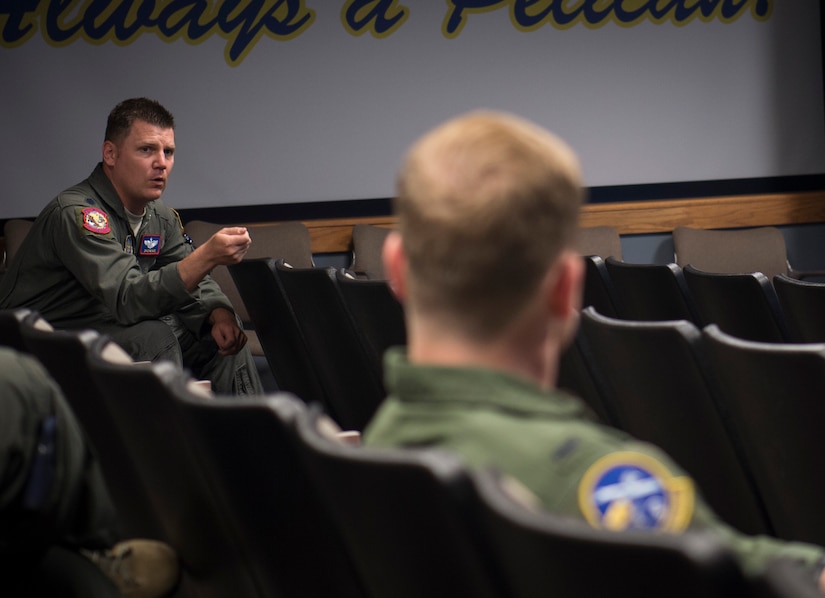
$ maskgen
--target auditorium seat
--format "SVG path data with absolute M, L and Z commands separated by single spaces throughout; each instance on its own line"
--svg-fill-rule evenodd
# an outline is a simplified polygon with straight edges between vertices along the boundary
M 794 342 L 825 342 L 825 283 L 799 280 L 783 274 L 774 277 L 774 286 L 788 329 L 790 340 Z
M 632 596 L 636 598 L 676 598 L 748 596 L 749 585 L 732 551 L 709 533 L 659 534 L 640 532 L 617 532 L 594 529 L 585 522 L 543 511 L 523 488 L 511 479 L 493 470 L 483 470 L 473 474 L 474 485 L 479 494 L 478 523 L 494 553 L 495 561 L 503 572 L 507 598 L 523 598 L 613 596 Z
M 382 257 L 382 253 L 384 241 L 392 229 L 365 223 L 358 223 L 353 226 L 352 233 L 352 242 L 353 248 L 351 262 L 348 269 L 354 272 L 360 277 L 380 280 L 385 278 Z
M 27 308 L 9 308 L 7 309 L 0 309 L 0 346 L 12 348 L 18 351 L 27 352 L 28 350 L 25 345 L 22 334 L 22 327 L 25 320 L 35 312 Z
M 115 427 L 145 487 L 150 488 L 149 502 L 162 528 L 162 539 L 177 552 L 181 563 L 181 589 L 186 596 L 210 597 L 243 596 L 258 597 L 261 584 L 248 551 L 233 526 L 232 514 L 217 488 L 207 477 L 201 463 L 200 446 L 194 442 L 191 428 L 182 417 L 170 389 L 175 385 L 187 385 L 190 380 L 178 366 L 169 361 L 147 364 L 137 364 L 111 360 L 99 351 L 89 354 L 91 377 L 87 380 L 99 388 Z M 196 393 L 189 386 L 181 392 Z M 252 464 L 256 469 L 262 466 L 262 461 Z M 235 400 L 205 398 L 201 400 Z
M 622 257 L 622 251 L 621 238 L 616 228 L 612 226 L 595 226 L 593 227 L 582 227 L 577 230 L 575 242 L 576 250 L 583 256 L 595 255 L 605 259 L 611 256 L 621 261 Z
M 290 221 L 271 224 L 248 225 L 247 228 L 252 239 L 246 258 L 263 258 L 284 259 L 296 267 L 309 267 L 313 265 L 310 235 L 306 225 L 298 221 Z M 230 301 L 247 329 L 248 344 L 254 356 L 265 356 L 256 333 L 252 327 L 248 310 L 229 273 L 226 266 L 216 266 L 210 274 Z M 185 230 L 193 241 L 196 247 L 201 245 L 222 228 L 234 225 L 226 225 L 198 220 L 194 220 L 186 223 Z
M 743 339 L 771 342 L 785 342 L 788 338 L 788 332 L 775 290 L 766 276 L 760 272 L 732 274 L 701 271 L 689 263 L 683 267 L 683 273 L 700 318 L 703 324 L 715 324 L 728 333 Z
M 642 321 L 687 320 L 700 326 L 699 317 L 680 267 L 674 263 L 664 264 L 645 264 L 624 262 L 609 256 L 605 261 L 607 271 L 616 293 L 621 310 L 619 316 L 624 319 Z
M 327 409 L 340 426 L 346 429 L 362 431 L 385 396 L 381 363 L 372 356 L 371 347 L 346 307 L 336 280 L 336 268 L 293 268 L 281 261 L 275 264 L 274 272 L 289 304 L 307 348 L 307 355 L 322 387 L 327 401 Z
M 606 381 L 595 364 L 584 337 L 583 331 L 580 327 L 571 343 L 564 350 L 561 355 L 557 380 L 557 387 L 572 394 L 586 403 L 600 421 L 610 426 L 621 429 L 621 424 L 610 401 L 610 393 Z
M 788 540 L 808 541 L 825 547 L 825 518 L 822 514 L 822 506 L 825 502 L 825 483 L 821 474 L 825 469 L 825 401 L 825 344 L 764 343 L 744 340 L 726 333 L 717 326 L 709 325 L 703 331 L 707 355 L 719 381 L 724 408 L 729 415 L 729 421 L 740 439 L 750 468 L 777 535 Z
M 780 229 L 774 226 L 710 230 L 681 226 L 675 228 L 672 234 L 676 263 L 682 267 L 690 264 L 700 270 L 716 273 L 739 274 L 743 273 L 760 272 L 765 275 L 770 283 L 777 274 L 784 274 L 797 279 L 825 276 L 825 270 L 798 270 L 793 268 L 788 259 L 785 237 Z
M 603 258 L 596 255 L 587 255 L 582 258 L 585 264 L 585 273 L 582 303 L 582 307 L 593 306 L 599 313 L 613 317 L 617 317 L 622 309 L 617 294 Z
M 151 489 L 147 487 L 138 473 L 137 466 L 117 430 L 108 403 L 94 382 L 89 363 L 90 355 L 118 355 L 125 363 L 132 360 L 111 339 L 93 330 L 52 330 L 45 321 L 33 316 L 26 320 L 22 329 L 22 335 L 29 352 L 38 359 L 61 388 L 68 403 L 86 434 L 99 463 L 108 489 L 117 511 L 122 530 L 133 537 L 163 538 L 164 534 L 155 512 L 150 506 Z
M 347 269 L 337 269 L 335 280 L 345 305 L 356 325 L 356 330 L 362 334 L 369 349 L 370 358 L 378 372 L 383 371 L 383 355 L 389 347 L 406 345 L 406 330 L 403 306 L 394 294 L 386 280 L 363 279 L 352 276 Z
M 299 598 L 310 596 L 334 596 L 342 598 L 366 598 L 364 587 L 336 529 L 324 510 L 299 459 L 295 426 L 298 415 L 307 410 L 304 402 L 286 392 L 257 398 L 205 400 L 186 391 L 184 385 L 173 383 L 170 387 L 189 429 L 204 473 L 226 504 L 223 517 L 232 521 L 239 543 L 245 550 L 245 559 L 255 571 L 261 586 L 260 596 Z
M 647 441 L 661 448 L 693 477 L 706 500 L 719 516 L 745 533 L 770 533 L 772 529 L 737 438 L 732 435 L 718 406 L 719 391 L 704 355 L 700 330 L 688 321 L 639 322 L 607 318 L 588 308 L 582 312 L 581 327 L 596 369 L 601 372 L 611 393 L 609 399 L 622 428 L 638 439 Z
M 420 598 L 424 596 L 490 598 L 505 595 L 498 591 L 495 571 L 487 561 L 468 520 L 467 501 L 472 488 L 467 472 L 459 459 L 451 454 L 438 451 L 388 448 L 352 447 L 336 441 L 332 435 L 337 427 L 316 409 L 298 417 L 297 425 L 303 459 L 328 511 L 338 527 L 372 598 Z
M 242 297 L 260 342 L 264 354 L 279 390 L 290 392 L 307 402 L 318 402 L 329 407 L 325 393 L 308 353 L 308 349 L 290 304 L 276 275 L 276 260 L 272 258 L 246 258 L 241 263 L 230 265 L 228 269 L 238 290 Z
M 790 270 L 784 237 L 777 227 L 763 227 L 728 230 L 710 230 L 681 226 L 675 228 L 672 233 L 676 262 L 681 268 L 689 264 L 699 270 L 715 273 L 737 274 L 759 272 L 765 275 L 770 282 L 776 274 L 788 274 Z

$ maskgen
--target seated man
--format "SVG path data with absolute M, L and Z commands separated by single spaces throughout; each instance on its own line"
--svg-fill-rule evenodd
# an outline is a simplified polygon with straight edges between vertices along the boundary
M 364 433 L 364 444 L 378 446 L 435 447 L 458 452 L 471 467 L 493 466 L 517 478 L 536 495 L 546 509 L 588 521 L 594 527 L 616 530 L 645 529 L 678 533 L 687 529 L 711 529 L 740 556 L 745 572 L 758 573 L 772 557 L 789 557 L 804 562 L 815 580 L 822 576 L 823 550 L 814 546 L 743 535 L 723 523 L 709 510 L 689 477 L 659 449 L 595 422 L 582 402 L 554 389 L 561 352 L 576 332 L 583 277 L 583 262 L 572 246 L 584 189 L 575 154 L 560 140 L 536 126 L 510 115 L 481 111 L 460 117 L 436 128 L 412 146 L 399 173 L 396 206 L 399 227 L 385 241 L 383 257 L 388 280 L 405 306 L 408 341 L 406 353 L 393 349 L 386 357 L 386 379 L 389 395 Z
M 0 284 L 0 308 L 28 307 L 39 312 L 54 328 L 92 328 L 110 336 L 137 361 L 171 360 L 190 369 L 196 377 L 211 380 L 216 394 L 260 394 L 263 387 L 231 303 L 207 274 L 216 266 L 237 263 L 244 257 L 252 241 L 244 227 L 223 228 L 197 249 L 193 249 L 176 212 L 160 200 L 175 162 L 174 118 L 160 103 L 140 97 L 119 103 L 109 115 L 102 150 L 102 161 L 87 179 L 61 193 L 42 210 Z
M 0 559 L 3 576 L 3 595 L 68 595 L 64 584 L 73 582 L 75 589 L 86 587 L 71 570 L 79 569 L 73 562 L 85 557 L 100 567 L 125 596 L 148 597 L 168 595 L 176 585 L 179 574 L 178 558 L 166 544 L 150 540 L 120 540 L 116 530 L 115 515 L 98 466 L 85 441 L 84 435 L 59 389 L 42 366 L 30 357 L 0 346 Z M 79 556 L 67 562 L 59 556 L 61 550 Z

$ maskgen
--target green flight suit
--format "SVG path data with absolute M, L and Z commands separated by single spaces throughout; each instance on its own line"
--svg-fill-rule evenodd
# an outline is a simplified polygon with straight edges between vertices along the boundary
M 37 311 L 55 328 L 92 328 L 110 336 L 136 360 L 169 359 L 192 369 L 195 376 L 212 380 L 214 390 L 221 394 L 261 394 L 262 387 L 253 359 L 246 347 L 236 356 L 221 357 L 210 334 L 208 315 L 219 306 L 234 312 L 230 302 L 208 275 L 193 293 L 188 292 L 178 272 L 178 263 L 193 250 L 176 213 L 159 199 L 147 205 L 137 236 L 131 230 L 124 207 L 100 163 L 89 178 L 61 193 L 44 208 L 32 226 L 8 271 L 0 282 L 0 308 L 27 307 Z
M 537 496 L 546 510 L 586 520 L 593 526 L 611 529 L 646 529 L 677 532 L 690 528 L 714 530 L 739 556 L 745 571 L 751 575 L 762 570 L 769 559 L 782 556 L 801 560 L 811 567 L 812 576 L 819 575 L 825 550 L 812 545 L 787 542 L 764 536 L 745 536 L 724 523 L 707 507 L 691 480 L 668 456 L 652 445 L 635 440 L 624 433 L 597 423 L 581 401 L 560 391 L 548 393 L 523 379 L 486 369 L 425 366 L 409 364 L 402 349 L 390 349 L 385 358 L 386 383 L 390 393 L 363 434 L 364 445 L 440 448 L 458 453 L 470 467 L 492 466 L 518 479 Z
M 0 474 L 0 560 L 8 566 L 8 558 L 23 564 L 28 560 L 36 561 L 50 545 L 59 543 L 92 548 L 108 547 L 119 538 L 116 528 L 116 517 L 98 465 L 86 442 L 85 436 L 59 388 L 39 362 L 29 356 L 0 346 Z

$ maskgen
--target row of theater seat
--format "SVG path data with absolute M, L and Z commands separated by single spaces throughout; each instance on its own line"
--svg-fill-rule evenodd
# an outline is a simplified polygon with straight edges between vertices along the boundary
M 294 336 L 304 344 L 282 346 L 279 353 L 272 351 L 266 355 L 273 369 L 280 367 L 285 371 L 293 374 L 304 367 L 310 370 L 303 382 L 322 387 L 318 394 L 313 394 L 309 387 L 300 389 L 296 386 L 297 394 L 309 402 L 317 402 L 345 428 L 361 429 L 383 394 L 379 384 L 377 392 L 375 380 L 367 383 L 372 385 L 373 394 L 362 392 L 365 382 L 376 371 L 380 372 L 378 341 L 360 338 L 361 349 L 354 349 L 355 345 L 342 349 L 337 340 L 342 323 L 350 322 L 350 328 L 363 333 L 367 326 L 354 320 L 353 305 L 340 312 L 326 297 L 332 297 L 336 301 L 341 301 L 345 293 L 343 289 L 350 281 L 359 288 L 368 286 L 368 282 L 387 296 L 392 298 L 385 283 L 348 277 L 345 272 L 332 269 L 315 268 L 312 264 L 297 268 L 291 268 L 282 260 L 259 258 L 245 261 L 228 272 L 238 287 L 260 338 L 263 348 L 266 342 L 282 342 L 285 337 Z M 665 395 L 668 399 L 667 404 L 658 406 L 672 419 L 667 426 L 653 418 L 650 404 L 638 403 L 636 415 L 640 416 L 639 429 L 632 429 L 628 413 L 634 409 L 618 405 L 615 397 L 619 385 L 614 377 L 605 385 L 606 375 L 594 376 L 591 370 L 589 381 L 591 385 L 599 385 L 595 380 L 600 380 L 602 389 L 610 389 L 599 398 L 615 401 L 607 407 L 601 405 L 605 413 L 616 418 L 609 423 L 627 429 L 637 436 L 645 438 L 645 425 L 649 431 L 657 432 L 666 441 L 674 436 L 672 430 L 682 429 L 693 441 L 693 448 L 688 446 L 695 454 L 697 450 L 696 436 L 706 437 L 692 425 L 685 422 L 689 420 L 671 399 L 672 390 L 660 388 L 658 393 L 659 401 Z M 801 533 L 820 534 L 815 518 L 812 522 L 797 519 L 795 523 L 777 523 L 776 515 L 772 517 L 767 513 L 771 490 L 756 489 L 756 494 L 750 494 L 751 503 L 758 497 L 754 510 L 744 507 L 746 515 L 736 513 L 736 504 L 724 516 L 738 522 L 742 528 L 752 524 L 754 529 L 789 537 L 799 538 L 800 526 L 806 525 L 812 529 Z M 676 364 L 679 360 L 666 358 L 656 342 L 641 343 L 649 349 L 654 349 L 652 356 L 644 358 L 644 353 L 624 349 L 624 353 L 637 356 L 636 366 L 646 360 L 652 364 L 659 364 L 659 373 L 665 371 L 661 364 Z M 788 492 L 800 513 L 811 513 L 811 505 L 799 503 L 810 496 L 814 502 L 822 500 L 814 489 L 807 489 L 803 492 Z M 378 316 L 393 311 L 393 321 L 402 322 L 399 305 L 392 308 L 371 306 L 366 309 L 366 322 L 376 323 Z M 372 349 L 372 365 L 367 366 L 359 362 L 354 356 L 370 342 L 376 344 Z M 580 363 L 592 367 L 596 362 L 584 346 L 587 341 L 580 337 L 577 347 L 582 350 Z M 755 488 L 757 480 L 751 464 L 740 476 L 749 485 L 744 488 Z M 729 449 L 736 459 L 743 459 L 742 439 L 727 439 L 734 447 Z M 806 457 L 800 461 L 800 475 L 809 475 L 819 469 L 811 466 L 810 459 Z M 285 366 L 290 358 L 296 358 L 302 351 L 309 360 L 302 366 Z M 709 488 L 713 493 L 723 494 L 726 486 L 710 483 Z M 679 454 L 668 447 L 667 442 L 648 437 L 675 456 Z M 307 328 L 309 322 L 324 314 L 326 318 L 317 319 L 314 330 Z M 691 472 L 700 482 L 700 487 L 706 488 L 699 477 L 711 474 Z M 403 339 L 390 341 L 384 339 L 383 344 L 403 344 Z M 700 422 L 717 421 L 705 415 L 696 419 Z M 381 324 L 376 327 L 382 332 L 388 332 L 388 325 Z M 711 451 L 702 461 L 712 460 L 716 453 Z M 779 497 L 771 499 L 781 501 L 787 498 L 783 489 Z M 291 324 L 275 318 L 289 315 Z M 645 375 L 635 375 L 638 381 L 646 381 Z M 809 447 L 816 447 L 816 439 L 808 441 Z M 333 346 L 338 346 L 339 353 L 329 352 Z M 585 398 L 593 399 L 593 395 L 583 392 Z M 687 461 L 688 457 L 677 458 L 678 462 Z M 588 326 L 586 312 L 583 330 Z M 818 534 L 814 541 L 824 543 Z M 783 422 L 783 417 L 769 418 Z M 246 292 L 242 281 L 246 275 Z M 720 406 L 719 402 L 712 404 L 717 410 Z M 174 434 L 174 429 L 169 429 L 164 432 Z M 816 431 L 819 427 L 812 425 L 812 432 Z M 257 309 L 259 313 L 257 321 L 254 315 Z M 292 390 L 287 382 L 283 387 Z M 674 380 L 681 380 L 681 372 Z M 812 379 L 808 376 L 799 378 L 805 380 Z M 809 437 L 800 434 L 800 440 Z M 778 493 L 774 482 L 773 492 Z M 291 325 L 294 334 L 288 332 Z M 729 422 L 718 425 L 730 426 Z M 287 289 L 293 289 L 291 296 Z M 775 380 L 782 380 L 781 374 Z M 626 377 L 634 376 L 625 372 Z M 272 334 L 265 333 L 268 328 Z
M 321 403 L 341 426 L 350 429 L 362 431 L 384 397 L 382 356 L 387 347 L 407 344 L 402 308 L 385 281 L 356 278 L 346 270 L 331 268 L 295 268 L 281 259 L 253 258 L 229 267 L 230 273 L 243 299 L 271 370 L 280 389 L 292 392 L 308 401 Z
M 770 342 L 825 342 L 825 310 L 821 309 L 825 296 L 825 283 L 795 279 L 785 274 L 778 274 L 771 280 L 761 272 L 725 273 L 702 271 L 690 264 L 681 267 L 676 264 L 634 264 L 621 261 L 612 256 L 605 259 L 593 255 L 585 257 L 587 271 L 583 302 L 585 306 L 593 305 L 602 314 L 629 320 L 650 321 L 686 319 L 701 327 L 714 322 L 725 331 L 741 338 Z
M 736 345 L 725 357 L 733 360 L 732 353 L 759 355 L 761 347 L 751 345 L 714 327 L 702 332 L 703 321 L 692 315 L 679 322 L 616 321 L 598 331 L 605 320 L 592 309 L 584 313 L 580 337 L 563 362 L 562 381 L 594 405 L 608 423 L 667 449 L 698 481 L 715 510 L 736 527 L 748 533 L 766 533 L 786 538 L 825 543 L 825 527 L 820 526 L 814 505 L 825 496 L 815 487 L 806 492 L 817 469 L 803 454 L 820 443 L 808 408 L 813 396 L 825 389 L 825 359 L 822 346 L 806 347 L 764 347 L 771 356 L 778 352 L 780 362 L 754 366 L 748 362 L 722 365 L 723 377 L 709 372 L 706 344 L 719 340 L 717 346 Z M 367 333 L 377 347 L 403 343 L 402 332 L 394 342 L 375 342 L 368 328 L 370 322 L 380 330 L 403 329 L 402 313 L 384 281 L 354 279 L 332 269 L 294 269 L 274 260 L 250 260 L 229 269 L 249 306 L 256 302 L 257 322 L 261 330 L 281 330 L 281 355 L 301 353 L 296 346 L 285 346 L 284 331 L 291 328 L 314 340 L 305 344 L 303 352 L 313 368 L 327 371 L 308 378 L 338 389 L 338 395 L 329 405 L 335 414 L 335 403 L 350 406 L 370 395 L 380 401 L 383 392 L 365 390 L 364 380 L 381 367 L 374 351 L 370 367 L 354 365 L 355 345 L 340 342 L 340 337 Z M 749 429 L 752 402 L 757 397 L 781 395 L 784 391 L 793 393 L 793 399 L 782 403 L 786 417 L 767 417 L 760 428 Z M 353 303 L 341 302 L 346 289 L 370 286 L 380 299 L 354 301 L 368 307 L 363 322 L 352 319 Z M 790 435 L 798 428 L 800 432 L 780 450 L 761 455 L 762 444 L 746 445 L 745 439 Z M 681 298 L 691 300 L 680 267 L 673 264 L 654 268 L 680 284 Z M 789 384 L 784 373 L 807 367 Z M 608 258 L 617 268 L 637 270 L 634 266 Z M 651 303 L 664 302 L 664 293 L 650 293 Z M 789 476 L 790 492 L 784 492 L 779 476 Z M 758 368 L 760 375 L 738 382 L 752 368 Z M 742 275 L 766 283 L 764 275 Z M 784 459 L 799 465 L 782 469 Z M 613 332 L 613 324 L 629 331 Z M 356 429 L 369 419 L 356 420 Z M 724 275 L 725 279 L 737 279 L 740 275 Z M 721 397 L 728 397 L 732 404 L 727 406 Z M 726 354 L 723 348 L 715 348 L 717 354 Z M 335 364 L 346 364 L 335 373 Z M 742 416 L 732 416 L 740 408 Z
M 759 367 L 759 375 L 737 382 L 753 365 L 721 365 L 723 380 L 708 371 L 706 343 L 720 339 L 735 345 L 750 334 L 726 335 L 715 315 L 700 319 L 681 268 L 674 264 L 663 266 L 625 264 L 615 259 L 586 258 L 601 268 L 601 280 L 610 275 L 645 298 L 634 302 L 636 322 L 609 322 L 592 310 L 585 312 L 578 341 L 565 357 L 561 381 L 586 399 L 608 423 L 663 447 L 694 475 L 715 509 L 734 526 L 748 533 L 764 533 L 825 544 L 825 526 L 818 525 L 812 506 L 820 498 L 818 491 L 801 492 L 815 470 L 801 454 L 816 441 L 816 426 L 809 437 L 802 431 L 778 453 L 759 455 L 759 448 L 742 445 L 749 434 L 757 437 L 791 434 L 801 420 L 811 421 L 806 407 L 821 387 L 814 380 L 824 379 L 822 347 L 799 347 L 793 358 L 791 348 L 765 348 L 782 356 L 776 367 Z M 404 343 L 403 312 L 384 281 L 350 278 L 343 270 L 289 267 L 283 260 L 251 259 L 229 269 L 250 311 L 253 323 L 269 348 L 270 362 L 284 388 L 322 403 L 343 426 L 361 430 L 382 398 L 380 355 L 387 346 Z M 770 418 L 754 431 L 741 428 L 750 424 L 748 402 L 760 394 L 748 390 L 752 387 L 773 396 L 792 391 L 794 400 L 785 402 L 786 416 Z M 778 472 L 777 465 L 784 458 L 801 465 L 792 478 L 801 491 L 779 493 L 776 475 L 789 475 L 793 468 Z M 707 274 L 722 281 L 755 280 L 762 294 L 774 289 L 761 274 Z M 735 304 L 733 311 L 746 323 L 758 296 Z M 670 311 L 664 284 L 677 291 L 682 311 Z M 741 402 L 743 424 L 730 420 L 735 405 L 725 405 L 720 396 Z M 824 288 L 816 283 L 803 283 L 781 274 L 776 277 L 804 290 Z M 793 378 L 800 388 L 796 393 L 781 372 L 798 368 L 809 368 Z M 718 327 L 704 331 L 700 328 L 713 321 Z M 686 265 L 687 274 L 706 275 Z M 641 282 L 651 276 L 660 278 L 655 284 Z M 736 346 L 744 356 L 752 347 Z M 764 470 L 755 475 L 753 460 Z
M 701 329 L 689 321 L 632 321 L 606 317 L 590 306 L 583 311 L 578 336 L 562 360 L 559 384 L 582 397 L 605 422 L 664 449 L 693 476 L 712 508 L 727 522 L 747 533 L 763 533 L 825 545 L 825 520 L 819 506 L 825 498 L 825 484 L 820 483 L 818 473 L 825 465 L 825 445 L 820 431 L 825 424 L 825 344 L 766 343 L 741 339 L 726 333 L 713 323 Z
M 470 473 L 454 456 L 436 451 L 369 449 L 340 442 L 337 428 L 320 409 L 284 392 L 252 400 L 214 397 L 193 386 L 186 373 L 170 363 L 133 364 L 97 332 L 50 331 L 35 312 L 15 310 L 0 312 L 0 341 L 37 356 L 63 388 L 99 458 L 124 527 L 130 534 L 158 538 L 171 544 L 181 556 L 184 577 L 176 596 L 305 597 L 411 598 L 460 596 L 529 598 L 549 595 L 565 597 L 599 595 L 803 598 L 816 596 L 813 586 L 792 564 L 782 561 L 754 580 L 744 578 L 732 554 L 709 536 L 693 532 L 678 536 L 603 532 L 538 511 L 509 486 L 513 482 L 491 470 Z

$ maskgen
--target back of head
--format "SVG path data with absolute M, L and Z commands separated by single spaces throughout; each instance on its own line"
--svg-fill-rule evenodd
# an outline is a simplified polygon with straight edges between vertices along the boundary
M 410 305 L 421 313 L 446 316 L 471 336 L 480 339 L 492 337 L 507 325 L 509 317 L 526 303 L 562 250 L 572 244 L 583 194 L 578 160 L 572 150 L 561 140 L 534 124 L 506 113 L 478 111 L 461 116 L 439 126 L 418 140 L 408 153 L 398 177 L 398 192 L 395 205 L 409 266 L 408 281 Z

